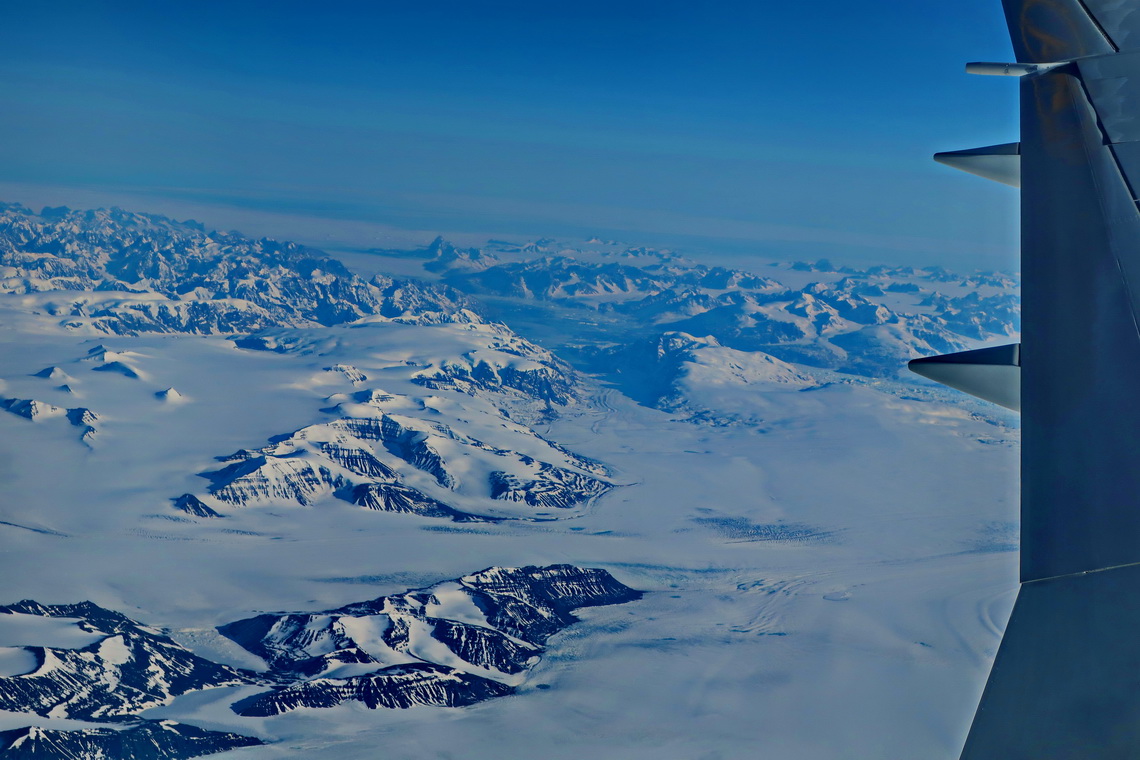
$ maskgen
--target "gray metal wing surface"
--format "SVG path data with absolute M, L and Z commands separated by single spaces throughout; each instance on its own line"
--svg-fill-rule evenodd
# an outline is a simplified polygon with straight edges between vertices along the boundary
M 1022 205 L 1022 340 L 1018 358 L 1022 420 L 1021 588 L 961 757 L 972 760 L 1140 758 L 1140 301 L 1140 214 L 1136 202 L 1140 181 L 1140 0 L 1003 0 L 1018 63 L 1060 66 L 1025 66 L 1019 82 L 1021 103 L 1020 178 Z

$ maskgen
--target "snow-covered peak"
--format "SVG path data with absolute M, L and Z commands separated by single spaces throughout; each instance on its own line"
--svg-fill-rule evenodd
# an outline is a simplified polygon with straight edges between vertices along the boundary
M 34 421 L 45 419 L 63 417 L 67 415 L 67 409 L 33 399 L 0 399 L 0 408 Z
M 70 383 L 75 381 L 68 373 L 58 366 L 49 366 L 35 373 L 34 376 L 52 380 L 63 383 Z
M 170 387 L 156 392 L 155 397 L 161 401 L 170 404 L 175 404 L 184 403 L 189 400 L 186 396 L 173 387 Z

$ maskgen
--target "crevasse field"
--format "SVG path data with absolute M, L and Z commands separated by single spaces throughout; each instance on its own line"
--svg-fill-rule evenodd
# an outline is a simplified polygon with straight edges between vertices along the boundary
M 1012 604 L 1017 582 L 1017 415 L 907 376 L 907 358 L 1017 340 L 1017 276 L 894 267 L 859 269 L 742 260 L 736 268 L 702 266 L 673 253 L 608 242 L 499 241 L 464 250 L 440 241 L 421 251 L 343 251 L 344 267 L 307 248 L 210 232 L 195 225 L 121 211 L 30 210 L 10 204 L 0 214 L 0 606 L 35 600 L 0 617 L 0 756 L 70 757 L 77 745 L 90 757 L 377 758 L 956 758 Z M 125 750 L 106 734 L 164 730 L 171 740 Z M 43 607 L 89 601 L 130 621 L 108 622 L 88 610 Z M 606 573 L 493 571 L 534 566 L 603 569 Z M 413 687 L 379 674 L 429 674 Z M 230 750 L 229 734 L 264 742 Z M 375 708 L 361 695 L 365 682 L 379 690 Z

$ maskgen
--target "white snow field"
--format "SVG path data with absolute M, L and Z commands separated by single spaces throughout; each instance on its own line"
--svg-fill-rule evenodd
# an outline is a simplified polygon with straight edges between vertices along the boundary
M 265 662 L 215 630 L 216 626 L 271 612 L 317 612 L 462 577 L 488 567 L 564 564 L 607 570 L 618 582 L 647 593 L 638 601 L 577 610 L 580 621 L 552 636 L 538 664 L 515 678 L 516 692 L 469 706 L 370 710 L 358 702 L 243 718 L 230 705 L 267 688 L 257 685 L 192 690 L 140 715 L 260 738 L 268 743 L 217 754 L 221 758 L 702 758 L 954 758 L 960 749 L 1017 586 L 1017 417 L 929 386 L 834 372 L 705 341 L 689 346 L 661 409 L 638 404 L 602 378 L 579 375 L 539 347 L 488 321 L 372 317 L 336 324 L 261 329 L 256 347 L 237 333 L 106 335 L 87 324 L 65 328 L 37 294 L 0 295 L 0 395 L 93 415 L 0 412 L 0 604 L 91 602 L 151 627 L 209 661 L 261 671 Z M 287 487 L 228 502 L 210 491 L 221 458 L 245 450 L 277 467 L 326 468 L 299 500 Z M 0 680 L 33 667 L 23 647 L 81 648 L 99 639 L 70 619 L 0 614 Z M 345 444 L 343 419 L 396 419 L 442 463 L 443 475 L 391 441 L 352 439 L 395 475 L 375 477 L 329 460 L 320 444 Z M 476 519 L 386 511 L 353 503 L 345 489 L 380 482 L 400 484 Z M 571 474 L 548 487 L 568 504 L 497 497 L 487 484 L 494 471 L 524 482 L 550 470 Z M 0 711 L 0 731 L 28 725 L 76 730 L 96 723 Z M 471 607 L 444 594 L 434 604 L 453 618 L 481 623 Z M 180 495 L 191 494 L 222 517 L 200 516 L 174 507 Z M 546 372 L 554 386 L 528 384 Z

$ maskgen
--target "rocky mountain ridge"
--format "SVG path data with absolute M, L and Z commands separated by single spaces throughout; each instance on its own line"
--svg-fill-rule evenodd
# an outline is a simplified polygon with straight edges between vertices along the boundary
M 142 625 L 119 613 L 99 607 L 89 602 L 65 605 L 43 605 L 29 599 L 0 608 L 0 615 L 31 615 L 53 618 L 75 618 L 82 630 L 98 634 L 102 637 L 83 648 L 27 647 L 36 660 L 36 667 L 29 673 L 0 679 L 0 709 L 60 718 L 101 719 L 127 717 L 149 708 L 169 703 L 175 696 L 202 689 L 259 682 L 254 676 L 201 658 L 157 631 Z
M 273 326 L 334 325 L 373 315 L 392 318 L 431 314 L 442 320 L 469 304 L 454 291 L 379 275 L 365 282 L 322 251 L 295 244 L 267 239 L 252 240 L 237 233 L 208 232 L 199 225 L 115 208 L 84 211 L 45 209 L 39 215 L 18 204 L 0 204 L 0 293 L 43 295 L 38 306 L 66 327 L 120 335 L 156 332 L 205 334 L 246 333 Z
M 224 752 L 241 747 L 256 746 L 265 743 L 258 739 L 231 733 L 211 731 L 172 721 L 142 721 L 125 728 L 92 728 L 76 730 L 54 730 L 35 726 L 0 732 L 0 758 L 7 760 L 42 760 L 49 757 L 64 760 L 180 760 Z
M 579 608 L 626 603 L 642 596 L 602 570 L 553 565 L 545 567 L 493 568 L 422 589 L 352 604 L 320 613 L 267 614 L 221 626 L 218 631 L 266 661 L 272 674 L 299 682 L 243 701 L 233 707 L 240 715 L 268 716 L 300 707 L 327 707 L 350 699 L 371 707 L 405 707 L 415 704 L 459 706 L 511 693 L 538 660 L 551 636 L 578 620 L 573 613 Z
M 374 388 L 330 397 L 336 404 L 326 410 L 338 417 L 276 437 L 270 445 L 217 458 L 225 467 L 200 474 L 211 482 L 206 494 L 184 494 L 175 500 L 175 507 L 196 517 L 224 516 L 230 509 L 283 503 L 310 506 L 333 497 L 368 509 L 448 519 L 460 522 L 536 519 L 547 513 L 541 510 L 566 510 L 594 500 L 612 488 L 602 466 L 541 437 L 529 428 L 492 412 L 446 423 L 438 417 L 447 404 L 434 397 L 414 398 Z M 494 435 L 494 444 L 474 437 L 482 432 Z M 456 498 L 469 507 L 457 507 Z
M 259 739 L 210 731 L 169 721 L 129 722 L 149 708 L 169 704 L 179 695 L 226 686 L 259 685 L 272 688 L 232 703 L 233 712 L 246 717 L 268 717 L 303 707 L 329 708 L 351 700 L 367 707 L 399 709 L 419 705 L 459 707 L 512 693 L 539 659 L 552 635 L 577 622 L 576 609 L 633 602 L 643 594 L 622 584 L 604 570 L 552 565 L 514 568 L 495 567 L 432 586 L 313 613 L 267 613 L 221 626 L 218 631 L 267 663 L 265 673 L 244 672 L 197 656 L 159 631 L 90 602 L 48 605 L 28 600 L 0 607 L 0 626 L 6 616 L 49 618 L 94 637 L 93 643 L 75 647 L 23 647 L 35 657 L 35 667 L 28 673 L 0 677 L 0 709 L 57 718 L 115 721 L 116 729 L 59 730 L 33 727 L 0 733 L 0 757 L 184 758 L 262 743 Z

